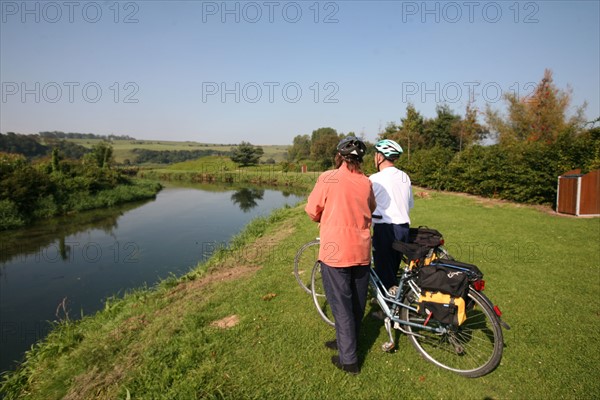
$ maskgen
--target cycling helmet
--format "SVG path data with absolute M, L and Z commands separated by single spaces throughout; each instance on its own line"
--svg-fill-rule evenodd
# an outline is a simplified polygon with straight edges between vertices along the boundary
M 366 153 L 366 145 L 359 139 L 353 136 L 347 136 L 340 141 L 337 146 L 337 150 L 339 154 L 343 156 L 344 158 L 355 159 L 362 162 L 364 154 Z
M 383 139 L 378 142 L 375 146 L 376 151 L 381 153 L 386 159 L 390 160 L 394 160 L 398 158 L 403 152 L 402 147 L 396 142 L 392 140 L 387 139 Z

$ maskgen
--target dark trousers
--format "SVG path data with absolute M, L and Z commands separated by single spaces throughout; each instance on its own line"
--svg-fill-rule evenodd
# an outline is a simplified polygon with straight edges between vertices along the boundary
M 358 362 L 357 347 L 359 332 L 366 305 L 370 266 L 356 266 L 340 268 L 331 267 L 321 262 L 322 278 L 326 296 L 335 320 L 336 337 L 341 364 L 352 364 Z
M 396 240 L 405 242 L 408 240 L 409 228 L 409 224 L 391 224 L 379 223 L 373 225 L 373 256 L 375 267 L 375 271 L 386 288 L 390 288 L 398 284 L 398 278 L 397 276 L 401 260 L 401 254 L 392 248 L 392 243 Z

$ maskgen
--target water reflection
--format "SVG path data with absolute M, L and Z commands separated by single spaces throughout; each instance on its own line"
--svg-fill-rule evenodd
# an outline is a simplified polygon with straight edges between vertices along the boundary
M 118 219 L 127 212 L 154 200 L 136 202 L 121 206 L 108 209 L 94 210 L 63 217 L 49 219 L 28 227 L 20 229 L 0 232 L 0 276 L 3 272 L 1 267 L 14 260 L 37 253 L 42 248 L 51 247 L 57 252 L 57 256 L 64 260 L 69 258 L 71 247 L 66 241 L 67 237 L 94 229 L 101 231 L 108 235 L 112 235 L 114 230 L 118 228 Z
M 231 195 L 231 199 L 233 203 L 237 205 L 244 212 L 249 212 L 253 208 L 257 206 L 257 200 L 262 200 L 264 196 L 264 189 L 246 188 L 239 189 Z

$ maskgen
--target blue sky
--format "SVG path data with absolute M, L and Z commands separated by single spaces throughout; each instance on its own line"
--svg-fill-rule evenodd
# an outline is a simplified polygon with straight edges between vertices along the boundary
M 511 92 L 526 96 L 543 76 L 544 68 L 552 69 L 557 87 L 573 89 L 573 108 L 587 102 L 586 117 L 591 120 L 600 116 L 600 1 L 459 1 L 455 2 L 417 1 L 295 1 L 218 2 L 204 1 L 71 2 L 1 1 L 0 78 L 3 87 L 0 102 L 0 132 L 35 133 L 46 130 L 128 135 L 141 139 L 188 140 L 215 143 L 291 144 L 293 137 L 327 125 L 343 133 L 354 132 L 372 140 L 389 121 L 399 122 L 409 101 L 425 116 L 434 116 L 436 105 L 446 102 L 456 113 L 463 114 L 471 90 L 481 111 L 487 103 L 496 109 L 503 110 L 502 93 Z

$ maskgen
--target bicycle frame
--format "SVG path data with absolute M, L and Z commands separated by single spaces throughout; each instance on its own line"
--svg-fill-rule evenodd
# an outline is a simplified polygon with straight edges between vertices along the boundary
M 446 333 L 447 329 L 443 327 L 433 328 L 425 325 L 413 323 L 399 318 L 397 314 L 398 307 L 405 308 L 417 312 L 415 308 L 403 303 L 402 300 L 409 290 L 414 292 L 418 297 L 420 290 L 416 284 L 411 280 L 411 270 L 406 266 L 398 283 L 398 287 L 395 295 L 391 294 L 383 285 L 374 268 L 370 269 L 370 282 L 371 286 L 375 291 L 376 300 L 386 316 L 390 321 L 400 325 L 408 325 L 440 334 Z M 399 327 L 395 326 L 396 329 L 400 329 L 404 333 L 410 334 Z

